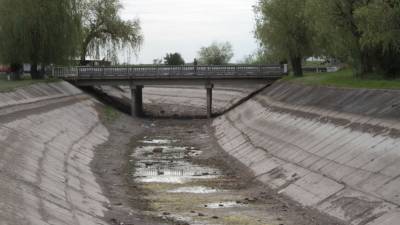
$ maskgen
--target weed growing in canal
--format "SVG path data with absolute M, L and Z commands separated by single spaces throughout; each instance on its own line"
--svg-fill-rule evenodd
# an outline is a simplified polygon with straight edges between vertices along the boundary
M 102 121 L 106 123 L 111 123 L 115 121 L 119 118 L 120 114 L 117 110 L 110 106 L 105 106 L 102 110 L 101 117 Z

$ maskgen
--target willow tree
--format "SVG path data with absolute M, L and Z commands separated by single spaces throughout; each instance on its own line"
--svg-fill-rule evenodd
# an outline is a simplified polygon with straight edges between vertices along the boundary
M 82 17 L 82 34 L 80 52 L 80 58 L 81 64 L 85 64 L 87 56 L 94 56 L 99 59 L 100 53 L 103 49 L 116 55 L 118 49 L 127 48 L 137 50 L 140 46 L 143 40 L 141 32 L 140 21 L 136 20 L 125 21 L 118 15 L 122 7 L 119 0 L 84 0 L 79 3 L 80 12 Z
M 295 76 L 302 76 L 302 60 L 312 54 L 312 37 L 313 35 L 308 18 L 306 16 L 306 0 L 259 0 L 259 1 L 256 7 L 257 21 L 255 36 L 261 43 L 264 48 L 268 49 L 269 53 L 282 60 L 286 60 L 290 61 Z
M 361 8 L 367 6 L 372 0 L 332 0 L 328 1 L 324 0 L 309 0 L 310 11 L 308 15 L 313 18 L 314 27 L 317 32 L 316 35 L 316 41 L 320 47 L 325 49 L 326 53 L 350 63 L 352 66 L 355 76 L 359 77 L 372 71 L 373 67 L 373 61 L 374 49 L 371 49 L 366 46 L 363 47 L 361 42 L 364 32 L 360 29 L 360 25 L 357 16 L 357 11 Z
M 375 49 L 375 59 L 378 63 L 379 69 L 383 71 L 386 76 L 392 78 L 396 75 L 400 75 L 400 1 L 396 0 L 374 0 L 361 7 L 355 13 L 357 18 L 358 28 L 363 34 L 360 40 L 361 46 L 362 48 Z
M 42 78 L 44 69 L 47 65 L 65 63 L 75 55 L 79 31 L 79 19 L 74 8 L 75 4 L 75 0 L 0 0 L 0 61 L 7 64 L 18 65 L 25 63 L 31 63 L 31 75 L 33 79 Z M 38 65 L 41 65 L 42 71 L 38 71 Z

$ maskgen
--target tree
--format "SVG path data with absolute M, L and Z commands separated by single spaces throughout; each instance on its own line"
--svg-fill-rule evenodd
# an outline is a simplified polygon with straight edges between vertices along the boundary
M 184 59 L 182 57 L 179 53 L 169 53 L 171 54 L 167 54 L 164 58 L 164 63 L 167 65 L 184 65 L 185 63 Z
M 393 78 L 396 74 L 400 72 L 400 2 L 395 0 L 375 0 L 360 8 L 355 12 L 358 24 L 358 28 L 363 34 L 360 41 L 362 48 L 371 49 L 375 49 L 375 60 L 379 67 L 388 77 Z
M 313 17 L 315 31 L 318 31 L 316 42 L 318 42 L 320 48 L 325 49 L 325 53 L 340 59 L 351 64 L 354 72 L 355 76 L 359 77 L 373 70 L 373 58 L 375 50 L 362 46 L 361 41 L 364 34 L 359 25 L 356 12 L 361 8 L 367 6 L 371 0 L 332 0 L 328 1 L 324 0 L 310 0 L 310 11 L 308 16 Z
M 105 49 L 115 55 L 118 49 L 129 47 L 136 51 L 143 41 L 143 37 L 141 33 L 140 20 L 126 21 L 122 20 L 118 14 L 122 7 L 119 0 L 84 0 L 79 3 L 80 12 L 82 19 L 82 34 L 80 56 L 81 64 L 85 64 L 87 54 L 100 58 L 100 51 Z
M 198 53 L 199 61 L 201 64 L 212 65 L 221 65 L 228 64 L 229 62 L 232 58 L 234 54 L 233 55 L 233 50 L 232 46 L 229 42 L 221 43 L 215 42 L 210 45 L 210 46 L 206 47 L 202 47 Z
M 50 64 L 65 63 L 75 54 L 79 31 L 78 25 L 79 19 L 76 14 L 74 0 L 32 0 L 28 1 L 22 0 L 0 0 L 0 62 L 10 64 L 17 68 L 21 67 L 22 63 L 31 63 L 31 75 L 33 79 L 43 78 L 45 66 Z M 43 69 L 40 73 L 38 70 L 39 63 Z
M 280 60 L 280 59 L 273 57 L 275 56 L 271 54 L 267 51 L 263 49 L 259 49 L 252 54 L 245 56 L 245 58 L 238 63 L 253 65 L 269 64 L 273 64 L 279 62 Z
M 306 0 L 260 0 L 255 8 L 257 19 L 255 35 L 265 49 L 281 61 L 289 60 L 291 64 L 295 76 L 302 76 L 302 62 L 304 58 L 311 56 L 313 52 L 312 45 L 312 39 L 313 33 L 310 27 L 310 23 L 306 15 Z

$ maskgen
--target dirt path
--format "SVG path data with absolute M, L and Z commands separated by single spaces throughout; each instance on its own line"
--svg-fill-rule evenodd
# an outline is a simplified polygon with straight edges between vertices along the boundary
M 257 225 L 333 225 L 339 223 L 315 212 L 298 206 L 272 192 L 254 180 L 252 175 L 239 164 L 220 150 L 213 137 L 208 122 L 204 120 L 147 120 L 133 119 L 128 116 L 120 114 L 114 121 L 105 122 L 111 134 L 109 142 L 99 147 L 92 165 L 94 171 L 98 171 L 98 179 L 111 203 L 108 207 L 107 220 L 110 224 L 131 224 L 140 225 L 150 224 L 154 225 L 163 224 L 189 224 L 198 225 L 202 224 Z

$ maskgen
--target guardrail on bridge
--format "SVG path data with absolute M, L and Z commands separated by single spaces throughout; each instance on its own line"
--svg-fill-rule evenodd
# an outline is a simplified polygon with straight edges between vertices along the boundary
M 283 72 L 283 68 L 279 65 L 227 65 L 225 66 L 138 66 L 120 67 L 116 66 L 112 67 L 55 67 L 53 70 L 53 76 L 60 78 L 72 78 L 76 77 L 80 78 L 123 77 L 144 77 L 153 76 L 160 77 L 169 76 L 173 77 L 182 76 L 269 76 L 273 77 L 282 76 Z

